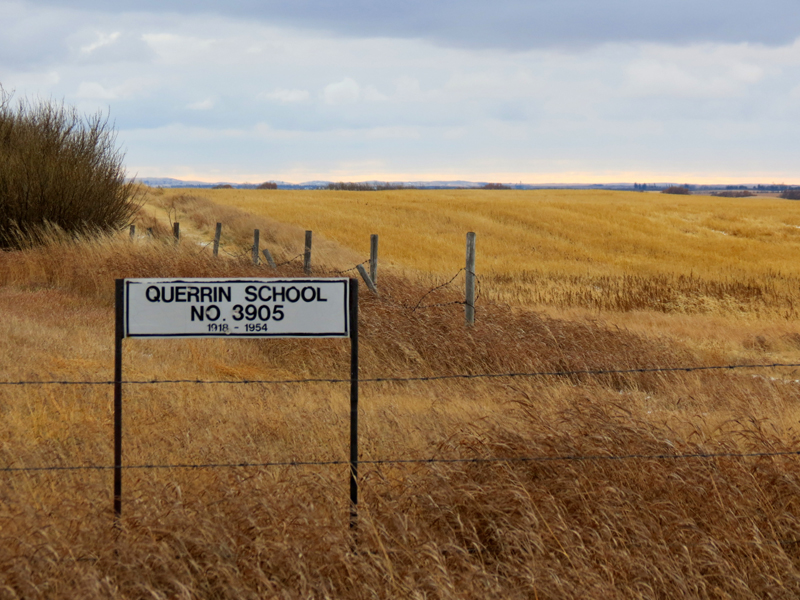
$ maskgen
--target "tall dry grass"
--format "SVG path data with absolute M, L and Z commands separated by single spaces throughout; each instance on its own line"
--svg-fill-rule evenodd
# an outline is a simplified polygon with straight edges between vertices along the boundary
M 205 248 L 210 246 L 215 234 L 216 223 L 222 223 L 221 250 L 224 255 L 236 257 L 251 256 L 254 229 L 260 229 L 260 245 L 269 249 L 275 260 L 281 262 L 293 259 L 304 251 L 305 228 L 278 221 L 266 214 L 253 214 L 231 206 L 217 204 L 193 191 L 179 194 L 165 193 L 161 191 L 150 190 L 144 197 L 144 203 L 139 230 L 143 232 L 148 228 L 155 228 L 160 239 L 170 242 L 173 222 L 180 222 L 183 230 L 190 241 Z M 319 230 L 313 241 L 313 265 L 319 269 L 342 264 L 350 265 L 365 260 L 347 247 L 320 236 Z
M 799 390 L 791 370 L 744 371 L 361 384 L 361 459 L 542 458 L 532 462 L 363 465 L 359 531 L 349 532 L 346 466 L 251 468 L 126 469 L 121 529 L 112 528 L 111 471 L 4 472 L 0 495 L 0 596 L 11 598 L 399 598 L 577 598 L 792 598 L 798 595 L 798 465 L 795 457 L 634 458 L 654 455 L 796 451 Z M 231 384 L 126 385 L 124 391 L 124 460 L 127 465 L 346 460 L 349 408 L 346 384 L 239 385 L 239 379 L 347 378 L 348 342 L 340 340 L 125 340 L 125 379 L 230 379 Z M 0 364 L 4 379 L 108 380 L 112 377 L 113 278 L 149 276 L 270 276 L 274 271 L 250 263 L 244 252 L 254 217 L 190 197 L 161 206 L 154 197 L 136 227 L 155 226 L 156 238 L 122 236 L 93 241 L 57 240 L 44 247 L 0 254 Z M 566 318 L 499 303 L 478 303 L 476 327 L 465 330 L 461 304 L 411 310 L 429 289 L 424 277 L 406 277 L 402 269 L 381 271 L 381 296 L 361 295 L 362 377 L 701 364 L 769 357 L 771 350 L 756 343 L 742 357 L 614 327 L 600 319 Z M 111 464 L 112 453 L 110 386 L 0 386 L 0 466 L 21 467 Z M 229 254 L 215 259 L 201 243 L 220 216 L 229 216 Z M 342 269 L 353 258 L 350 250 L 330 242 L 320 249 L 319 263 Z M 425 298 L 426 305 L 460 301 L 460 290 L 446 287 Z M 168 211 L 180 219 L 185 236 L 177 247 L 169 238 Z M 262 221 L 271 243 L 280 248 L 280 224 Z M 295 263 L 279 268 L 280 277 L 302 274 Z M 303 226 L 282 230 L 293 241 Z M 666 314 L 646 307 L 656 321 Z
M 209 200 L 320 232 L 325 237 L 367 255 L 370 233 L 381 234 L 381 260 L 434 280 L 464 267 L 464 238 L 466 231 L 477 231 L 477 269 L 491 284 L 486 286 L 487 299 L 528 306 L 532 303 L 561 308 L 572 307 L 611 311 L 658 310 L 772 320 L 794 319 L 800 284 L 800 205 L 776 198 L 749 198 L 689 197 L 621 192 L 560 190 L 490 192 L 478 190 L 403 190 L 364 193 L 325 191 L 194 190 Z M 165 197 L 187 193 L 179 190 L 165 192 Z

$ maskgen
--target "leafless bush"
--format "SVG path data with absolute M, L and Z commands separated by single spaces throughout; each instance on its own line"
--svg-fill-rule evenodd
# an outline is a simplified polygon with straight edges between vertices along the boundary
M 139 188 L 131 182 L 126 183 L 122 154 L 115 146 L 116 134 L 107 118 L 100 113 L 84 118 L 72 107 L 50 101 L 33 102 L 22 100 L 12 107 L 11 96 L 0 89 L 0 248 L 14 248 L 39 243 L 57 229 L 69 235 L 89 235 L 116 230 L 127 224 L 138 209 Z
M 757 195 L 752 192 L 745 190 L 741 191 L 727 191 L 717 192 L 712 195 L 719 197 L 734 198 L 740 198 L 751 197 Z
M 686 195 L 690 194 L 688 187 L 682 186 L 670 186 L 661 191 L 662 193 L 669 194 Z

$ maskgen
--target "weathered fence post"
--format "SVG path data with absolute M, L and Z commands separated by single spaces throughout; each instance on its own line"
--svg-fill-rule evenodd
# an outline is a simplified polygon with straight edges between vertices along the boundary
M 216 225 L 215 235 L 213 247 L 213 254 L 215 257 L 218 256 L 220 240 L 221 236 L 222 224 L 218 222 Z
M 370 291 L 374 294 L 378 294 L 377 288 L 369 275 L 362 264 L 357 265 L 357 269 L 362 278 Z
M 180 241 L 180 226 L 179 222 L 175 222 L 173 225 L 173 230 L 174 240 L 177 245 Z
M 465 315 L 466 325 L 470 326 L 474 325 L 475 317 L 475 249 L 476 234 L 473 232 L 467 232 L 466 255 L 466 284 Z
M 252 259 L 254 265 L 258 265 L 260 261 L 259 260 L 260 231 L 259 229 L 254 229 L 254 240 L 252 250 Z
M 312 231 L 306 231 L 305 234 L 304 262 L 304 273 L 307 275 L 311 274 L 311 259 L 312 237 Z
M 135 225 L 130 225 L 129 235 L 131 240 L 134 240 L 135 236 L 135 232 L 136 228 Z
M 272 269 L 276 269 L 278 267 L 277 266 L 271 254 L 267 248 L 266 248 L 262 250 L 262 252 L 269 265 Z
M 377 287 L 378 265 L 378 234 L 371 234 L 370 239 L 370 278 L 374 286 Z

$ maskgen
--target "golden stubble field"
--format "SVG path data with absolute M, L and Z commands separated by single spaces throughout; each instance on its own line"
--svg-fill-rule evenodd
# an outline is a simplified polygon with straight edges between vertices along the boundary
M 362 384 L 361 444 L 363 460 L 536 458 L 530 461 L 363 465 L 360 525 L 355 537 L 347 528 L 347 473 L 343 466 L 248 468 L 137 468 L 125 470 L 122 527 L 112 528 L 110 470 L 5 471 L 0 489 L 0 597 L 85 598 L 564 598 L 731 598 L 796 597 L 800 592 L 800 470 L 795 452 L 800 395 L 794 368 L 373 384 Z M 80 241 L 57 239 L 45 247 L 0 254 L 0 367 L 4 380 L 106 381 L 112 376 L 113 278 L 154 276 L 270 276 L 275 272 L 248 261 L 253 227 L 280 263 L 302 252 L 303 229 L 314 230 L 314 264 L 318 272 L 350 268 L 367 257 L 370 233 L 380 234 L 379 298 L 361 288 L 362 377 L 642 368 L 668 366 L 800 362 L 798 204 L 774 199 L 730 199 L 594 192 L 403 191 L 367 193 L 210 190 L 148 190 L 136 227 L 155 234 Z M 125 462 L 132 466 L 347 459 L 347 385 L 237 384 L 242 380 L 348 376 L 348 344 L 340 340 L 127 340 L 125 346 L 125 379 L 214 379 L 231 384 L 125 385 Z M 108 465 L 112 462 L 111 388 L 101 384 L 0 386 L 0 459 L 4 468 Z M 476 231 L 481 294 L 475 328 L 465 329 L 460 304 L 411 310 L 427 291 L 463 268 L 465 232 Z M 462 299 L 463 277 L 426 298 L 426 305 Z M 213 258 L 209 246 L 216 222 L 224 223 L 221 257 Z M 181 222 L 181 245 L 170 242 L 171 221 Z M 296 261 L 279 268 L 281 277 L 302 274 Z M 715 458 L 658 459 L 672 454 L 710 454 Z

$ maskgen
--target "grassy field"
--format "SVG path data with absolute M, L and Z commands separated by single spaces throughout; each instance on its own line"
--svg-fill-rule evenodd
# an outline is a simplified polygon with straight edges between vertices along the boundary
M 262 226 L 279 238 L 269 246 L 285 259 L 302 252 L 302 230 L 311 228 L 318 238 L 338 244 L 339 253 L 327 246 L 318 253 L 323 267 L 343 268 L 368 257 L 370 233 L 379 233 L 381 266 L 428 286 L 443 283 L 464 266 L 465 232 L 476 231 L 481 294 L 484 301 L 538 309 L 559 317 L 580 318 L 593 317 L 649 335 L 668 335 L 725 356 L 745 356 L 752 345 L 766 348 L 784 361 L 800 361 L 796 343 L 800 282 L 800 203 L 761 197 L 738 199 L 622 192 L 437 190 L 433 192 L 410 190 L 371 193 L 232 190 L 167 190 L 155 202 L 158 214 L 184 214 L 202 231 L 203 239 L 211 240 L 216 219 L 233 225 L 237 247 L 248 246 L 253 226 L 241 220 L 241 212 L 225 213 L 198 210 L 198 203 L 210 202 L 262 218 Z M 353 252 L 343 256 L 342 247 Z
M 0 494 L 0 598 L 796 598 L 800 593 L 800 465 L 794 455 L 678 459 L 640 458 L 653 455 L 799 452 L 797 374 L 781 369 L 362 384 L 361 459 L 540 457 L 541 461 L 363 465 L 359 533 L 349 532 L 346 467 L 130 469 L 124 475 L 124 517 L 119 530 L 112 527 L 111 472 L 101 470 L 4 472 Z M 586 192 L 381 192 L 375 193 L 152 190 L 136 223 L 139 234 L 152 227 L 155 237 L 121 235 L 100 241 L 54 239 L 49 246 L 0 254 L 0 367 L 3 380 L 108 380 L 112 377 L 113 278 L 153 276 L 271 276 L 273 270 L 250 264 L 248 247 L 255 227 L 279 262 L 301 253 L 304 229 L 315 230 L 314 264 L 317 271 L 346 269 L 366 258 L 370 233 L 381 234 L 380 297 L 361 296 L 362 377 L 598 369 L 788 361 L 800 359 L 800 330 L 795 321 L 799 212 L 794 202 Z M 125 464 L 133 465 L 345 460 L 347 456 L 347 385 L 240 385 L 237 380 L 348 376 L 348 345 L 340 340 L 126 340 L 125 379 L 214 379 L 232 384 L 125 385 Z M 0 386 L 0 460 L 3 467 L 106 465 L 112 462 L 111 387 L 79 386 Z M 482 291 L 475 328 L 465 329 L 459 304 L 411 310 L 433 285 L 446 281 L 463 266 L 464 233 L 476 230 Z M 460 301 L 463 279 L 428 296 L 431 303 Z M 207 246 L 216 222 L 224 222 L 223 253 L 215 259 Z M 170 220 L 180 220 L 183 239 L 178 247 L 170 241 Z M 302 274 L 296 260 L 279 268 L 281 277 Z M 558 460 L 567 456 L 591 456 L 593 460 Z

